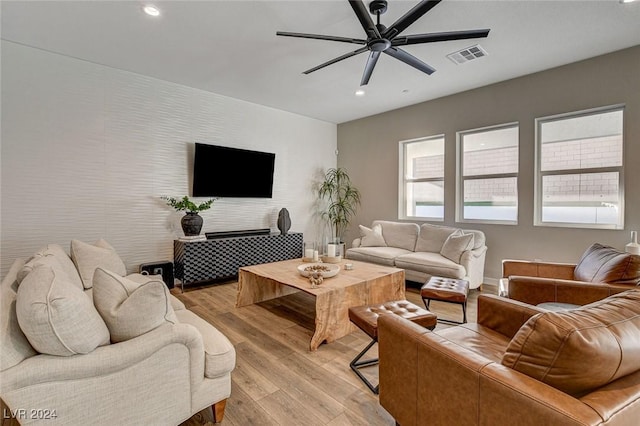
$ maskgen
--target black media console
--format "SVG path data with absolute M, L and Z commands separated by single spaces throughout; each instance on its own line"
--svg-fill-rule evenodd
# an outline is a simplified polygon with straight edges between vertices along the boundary
M 251 231 L 232 231 L 232 236 L 222 236 L 223 233 L 207 233 L 208 240 L 189 242 L 174 240 L 174 266 L 176 278 L 180 279 L 183 286 L 199 282 L 226 279 L 236 277 L 240 267 L 273 262 L 302 257 L 303 249 L 303 233 L 288 233 L 288 234 L 256 232 L 265 230 L 253 230 Z M 212 239 L 208 234 L 215 235 Z

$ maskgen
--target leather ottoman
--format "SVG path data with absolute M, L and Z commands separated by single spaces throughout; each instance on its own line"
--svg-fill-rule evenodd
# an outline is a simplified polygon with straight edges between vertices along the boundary
M 349 308 L 349 315 L 350 321 L 371 337 L 371 341 L 366 348 L 359 353 L 350 363 L 350 367 L 367 386 L 370 390 L 376 394 L 379 392 L 379 385 L 374 386 L 359 370 L 359 368 L 375 365 L 379 362 L 378 358 L 361 361 L 360 360 L 365 354 L 378 340 L 378 334 L 377 321 L 379 316 L 384 315 L 396 315 L 406 319 L 428 329 L 433 330 L 437 323 L 437 316 L 429 311 L 418 306 L 406 300 L 400 300 L 386 302 L 382 304 L 368 305 Z
M 466 311 L 467 300 L 469 289 L 469 283 L 467 280 L 437 277 L 433 276 L 421 287 L 421 296 L 426 308 L 429 309 L 430 300 L 434 300 L 462 305 L 463 315 L 463 321 L 461 322 L 443 319 L 439 321 L 460 324 L 467 322 Z

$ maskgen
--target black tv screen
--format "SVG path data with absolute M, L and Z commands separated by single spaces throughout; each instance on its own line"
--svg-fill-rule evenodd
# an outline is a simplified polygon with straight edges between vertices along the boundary
M 193 197 L 229 197 L 272 198 L 273 178 L 275 158 L 275 154 L 220 146 L 195 143 L 195 151 L 193 181 Z

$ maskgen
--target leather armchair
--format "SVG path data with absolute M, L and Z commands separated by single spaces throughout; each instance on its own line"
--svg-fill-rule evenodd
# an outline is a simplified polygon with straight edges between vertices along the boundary
M 465 324 L 432 332 L 401 318 L 385 316 L 378 319 L 380 403 L 401 426 L 424 425 L 500 425 L 515 424 L 522 426 L 555 425 L 633 425 L 640 419 L 640 371 L 635 352 L 639 338 L 637 332 L 640 327 L 640 290 L 632 290 L 622 295 L 617 295 L 576 311 L 552 312 L 514 300 L 491 295 L 479 295 L 477 324 Z M 579 323 L 589 316 L 585 333 L 593 332 L 593 317 L 598 317 L 600 329 L 588 337 L 599 344 L 586 345 L 575 330 L 552 326 L 558 318 Z M 576 394 L 560 388 L 577 384 L 599 374 L 607 376 L 603 369 L 632 364 L 636 370 L 616 371 L 603 382 Z M 609 338 L 609 331 L 623 323 L 619 350 L 612 350 L 614 344 L 600 344 Z M 518 353 L 516 347 L 536 333 L 538 345 Z M 554 365 L 535 365 L 544 357 L 552 364 L 558 359 L 568 360 L 562 367 L 574 368 L 571 372 Z M 606 350 L 601 364 L 594 364 L 593 351 Z M 556 373 L 561 385 L 552 386 L 546 378 Z M 566 352 L 565 342 L 573 338 L 576 344 Z M 509 365 L 515 359 L 519 360 L 525 367 Z M 611 359 L 626 351 L 618 363 Z M 550 319 L 545 328 L 543 318 Z M 531 364 L 539 370 L 531 372 Z M 547 331 L 551 336 L 539 335 Z
M 507 259 L 502 262 L 502 278 L 499 285 L 499 295 L 534 305 L 551 302 L 578 305 L 584 305 L 632 288 L 640 283 L 640 256 L 629 254 L 604 245 L 594 244 L 585 251 L 578 264 L 517 260 Z

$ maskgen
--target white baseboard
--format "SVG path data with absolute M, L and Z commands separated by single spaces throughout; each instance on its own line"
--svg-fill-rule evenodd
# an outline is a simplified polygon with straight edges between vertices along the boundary
M 499 282 L 499 278 L 495 278 L 483 277 L 483 283 L 486 284 L 494 286 L 498 286 Z

